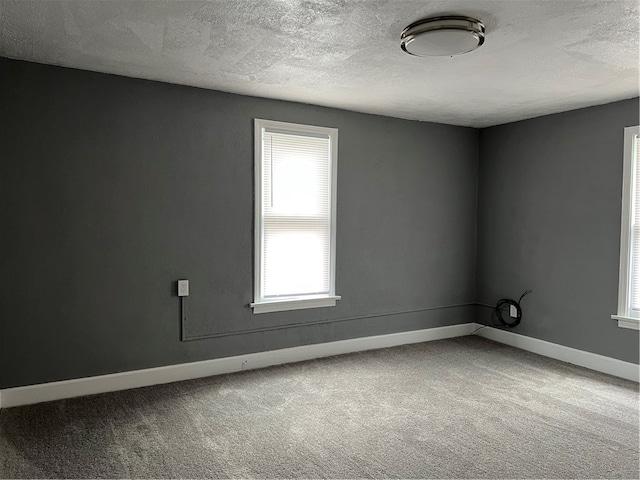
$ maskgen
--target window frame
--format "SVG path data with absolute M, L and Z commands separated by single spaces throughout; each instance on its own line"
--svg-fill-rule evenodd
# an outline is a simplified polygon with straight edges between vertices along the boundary
M 341 297 L 335 294 L 336 223 L 338 129 L 254 118 L 254 197 L 255 202 L 254 221 L 254 302 L 249 304 L 254 314 L 334 306 Z M 263 144 L 263 133 L 265 129 L 276 129 L 303 135 L 308 133 L 310 136 L 327 135 L 330 141 L 329 181 L 330 191 L 329 276 L 329 294 L 311 295 L 296 295 L 265 300 L 262 296 L 263 242 L 264 238 L 263 205 Z
M 617 321 L 619 327 L 631 329 L 640 330 L 640 318 L 632 314 L 630 310 L 631 296 L 631 284 L 632 230 L 634 193 L 640 196 L 640 185 L 635 185 L 635 193 L 634 186 L 635 170 L 640 167 L 634 164 L 634 141 L 636 136 L 640 136 L 640 126 L 633 126 L 624 128 L 623 186 L 622 193 L 621 226 L 619 282 L 618 291 L 618 305 L 617 314 L 610 317 Z

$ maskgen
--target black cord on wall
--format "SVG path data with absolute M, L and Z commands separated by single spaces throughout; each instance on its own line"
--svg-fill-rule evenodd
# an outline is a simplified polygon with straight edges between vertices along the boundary
M 522 318 L 522 309 L 520 304 L 524 297 L 532 292 L 532 290 L 526 290 L 517 301 L 509 299 L 500 299 L 494 307 L 484 304 L 477 304 L 481 306 L 492 308 L 491 317 L 491 322 L 493 327 L 504 328 L 513 328 L 521 322 Z M 516 313 L 515 317 L 508 316 L 507 318 L 513 320 L 507 321 L 503 315 L 503 312 L 510 312 L 511 306 L 515 307 Z M 473 335 L 482 329 L 487 328 L 487 325 L 483 325 L 472 332 L 471 335 Z
M 497 303 L 492 313 L 492 322 L 495 326 L 494 315 L 501 326 L 512 328 L 520 324 L 522 317 L 522 309 L 520 304 L 524 297 L 532 292 L 532 290 L 526 290 L 517 301 L 510 299 L 500 299 Z M 509 315 L 505 321 L 502 311 L 509 311 L 510 313 L 512 306 L 516 312 L 516 317 Z

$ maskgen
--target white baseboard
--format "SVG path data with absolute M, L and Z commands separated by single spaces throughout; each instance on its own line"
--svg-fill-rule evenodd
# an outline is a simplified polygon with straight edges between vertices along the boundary
M 141 387 L 167 383 L 271 366 L 348 353 L 456 337 L 471 334 L 476 327 L 475 323 L 463 324 L 338 341 L 327 343 L 309 345 L 211 360 L 104 375 L 0 390 L 0 408 L 5 408 L 62 399 Z
M 490 327 L 486 327 L 478 331 L 476 335 L 501 343 L 548 357 L 618 377 L 638 382 L 640 381 L 640 369 L 639 365 L 584 351 L 537 339 Z M 477 328 L 483 326 L 477 323 Z
M 456 337 L 468 335 L 484 325 L 471 323 L 324 343 L 183 364 L 91 377 L 0 390 L 0 408 L 5 408 L 62 399 L 174 382 L 313 359 L 348 353 Z M 548 357 L 637 382 L 640 382 L 640 367 L 635 364 L 490 327 L 486 327 L 477 332 L 479 336 Z

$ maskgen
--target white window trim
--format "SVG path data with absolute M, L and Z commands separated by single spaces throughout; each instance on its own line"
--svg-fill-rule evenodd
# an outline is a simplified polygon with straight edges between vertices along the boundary
M 254 262 L 254 302 L 249 304 L 255 314 L 293 310 L 335 306 L 340 297 L 335 294 L 335 268 L 337 176 L 337 158 L 338 130 L 333 128 L 314 126 L 260 119 L 255 118 L 254 123 L 254 168 L 255 184 L 254 188 L 255 204 L 254 245 L 255 251 Z M 261 299 L 262 286 L 261 281 L 261 270 L 263 245 L 262 200 L 262 137 L 261 133 L 264 128 L 271 128 L 315 135 L 321 134 L 329 136 L 331 140 L 331 156 L 330 171 L 331 193 L 331 206 L 330 213 L 331 217 L 330 230 L 329 291 L 328 295 L 311 295 L 284 297 L 273 300 L 267 300 Z
M 633 316 L 629 310 L 630 294 L 630 278 L 631 220 L 631 214 L 632 188 L 634 175 L 633 152 L 633 139 L 636 135 L 640 135 L 640 126 L 635 126 L 631 127 L 626 127 L 624 131 L 624 152 L 623 177 L 621 227 L 620 260 L 618 302 L 618 310 L 616 315 L 612 315 L 611 318 L 618 321 L 618 327 L 639 330 L 640 330 L 640 319 Z

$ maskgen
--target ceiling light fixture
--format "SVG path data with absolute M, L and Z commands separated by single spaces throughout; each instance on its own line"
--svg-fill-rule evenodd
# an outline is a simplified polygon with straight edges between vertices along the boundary
M 485 35 L 485 28 L 482 22 L 473 18 L 462 16 L 440 16 L 438 17 L 426 18 L 413 23 L 405 28 L 401 35 L 401 47 L 406 53 L 417 56 L 452 56 L 467 53 L 479 47 L 484 43 Z

